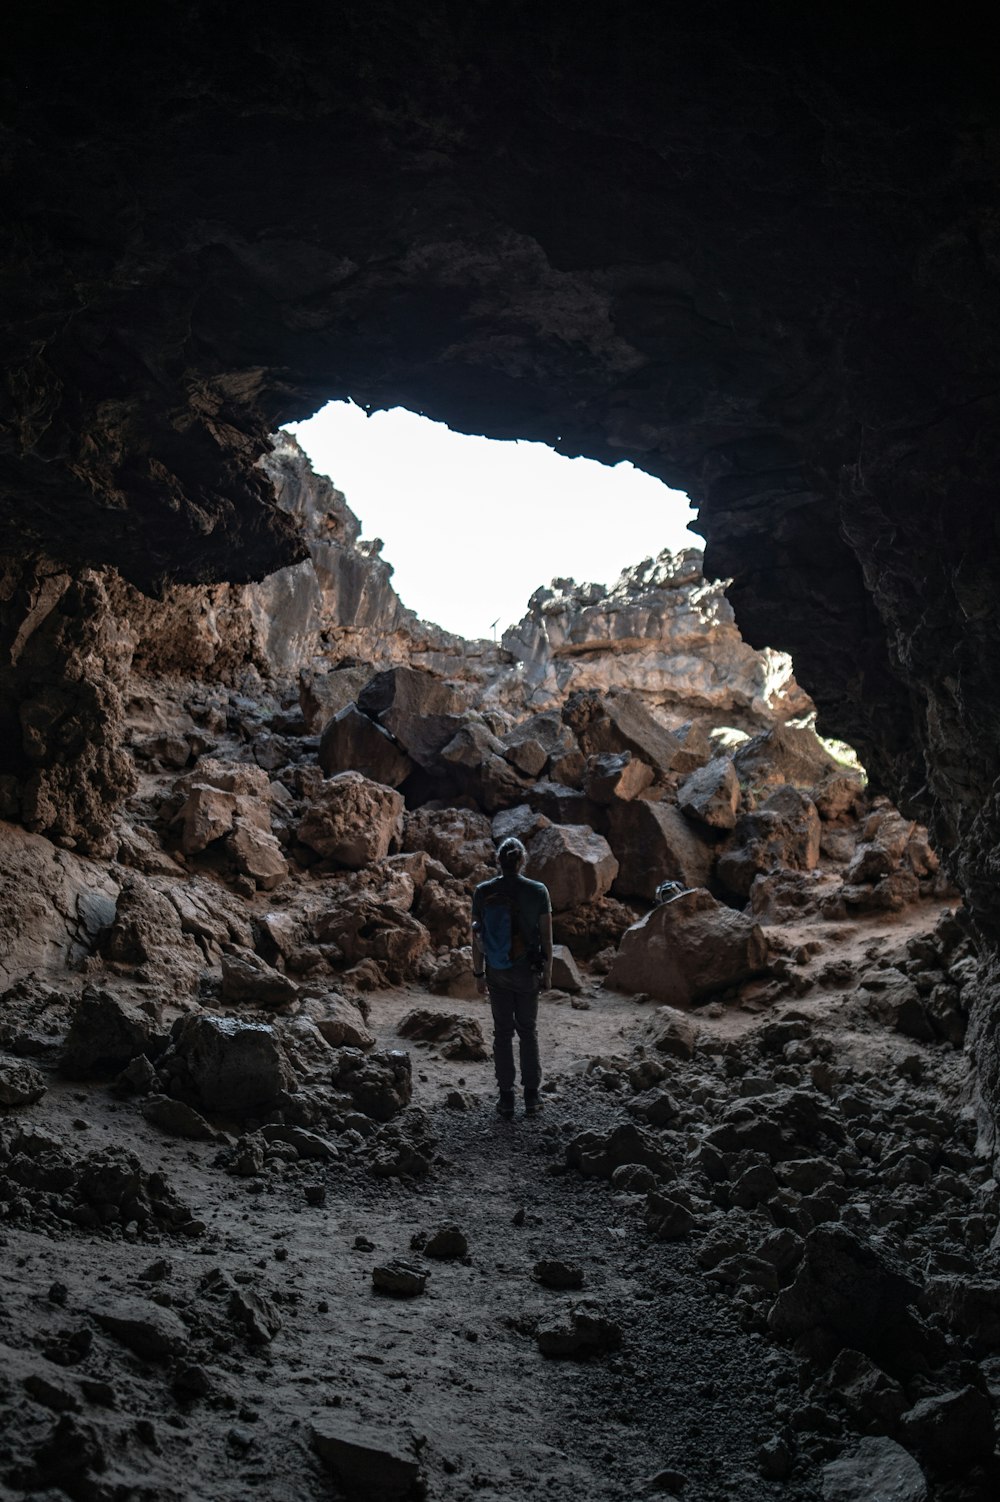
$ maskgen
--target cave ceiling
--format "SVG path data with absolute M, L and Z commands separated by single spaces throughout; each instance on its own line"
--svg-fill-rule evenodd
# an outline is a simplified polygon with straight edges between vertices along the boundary
M 730 594 L 748 639 L 789 649 L 830 730 L 856 742 L 887 788 L 934 812 L 947 838 L 966 832 L 992 779 L 1000 700 L 995 637 L 998 135 L 992 82 L 980 40 L 895 25 L 890 10 L 758 5 L 641 5 L 554 7 L 472 1 L 276 7 L 246 5 L 15 7 L 3 76 L 5 215 L 3 234 L 4 391 L 0 403 L 0 548 L 73 565 L 107 563 L 150 592 L 169 582 L 256 578 L 302 555 L 302 544 L 255 463 L 274 428 L 335 398 L 422 411 L 462 431 L 541 440 L 566 453 L 634 463 L 689 492 L 700 509 L 709 571 L 734 580 Z M 470 557 L 483 519 L 469 516 Z

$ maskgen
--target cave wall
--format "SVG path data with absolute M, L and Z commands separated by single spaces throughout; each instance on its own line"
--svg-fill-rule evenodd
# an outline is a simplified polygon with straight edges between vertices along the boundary
M 730 596 L 747 639 L 789 650 L 829 732 L 848 738 L 893 797 L 932 821 L 988 937 L 1000 935 L 995 865 L 1000 823 L 994 792 L 1000 687 L 996 618 L 998 114 L 987 49 L 970 21 L 879 8 L 646 4 L 564 7 L 386 0 L 282 10 L 251 1 L 162 7 L 14 7 L 2 86 L 6 220 L 2 232 L 5 391 L 0 409 L 0 550 L 73 570 L 110 563 L 136 586 L 258 578 L 303 556 L 304 542 L 255 463 L 271 430 L 339 395 L 378 407 L 399 402 L 469 431 L 542 440 L 610 463 L 626 458 L 691 493 L 700 508 L 709 572 L 734 578 Z

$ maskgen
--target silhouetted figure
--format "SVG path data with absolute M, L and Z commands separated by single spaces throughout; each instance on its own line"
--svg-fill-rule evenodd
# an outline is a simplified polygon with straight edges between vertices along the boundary
M 473 897 L 472 951 L 474 973 L 480 995 L 489 992 L 494 1024 L 494 1055 L 499 1094 L 497 1110 L 503 1119 L 513 1119 L 515 1095 L 514 1033 L 518 1034 L 521 1078 L 527 1117 L 538 1113 L 541 1072 L 537 1034 L 539 990 L 551 988 L 552 954 L 551 904 L 546 886 L 519 875 L 528 855 L 522 842 L 512 837 L 502 841 L 497 853 L 500 875 L 476 887 Z

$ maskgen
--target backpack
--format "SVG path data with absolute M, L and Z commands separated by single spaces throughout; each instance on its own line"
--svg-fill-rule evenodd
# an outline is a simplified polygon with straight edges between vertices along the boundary
M 501 886 L 485 897 L 478 926 L 478 938 L 488 967 L 494 969 L 509 969 L 518 964 L 529 964 L 537 967 L 542 958 L 537 946 L 530 950 L 520 930 L 516 891 L 505 891 Z

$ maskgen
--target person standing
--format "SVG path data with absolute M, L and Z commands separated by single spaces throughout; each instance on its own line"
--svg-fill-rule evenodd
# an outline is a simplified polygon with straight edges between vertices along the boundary
M 537 1032 L 539 990 L 551 988 L 552 958 L 551 904 L 547 887 L 520 874 L 528 856 L 522 841 L 510 837 L 501 843 L 497 852 L 500 875 L 477 886 L 473 895 L 472 951 L 474 975 L 480 995 L 489 992 L 494 1026 L 494 1056 L 499 1095 L 497 1110 L 502 1118 L 512 1120 L 515 1106 L 514 1033 L 518 1035 L 520 1070 L 526 1116 L 535 1116 L 540 1108 L 541 1069 Z

